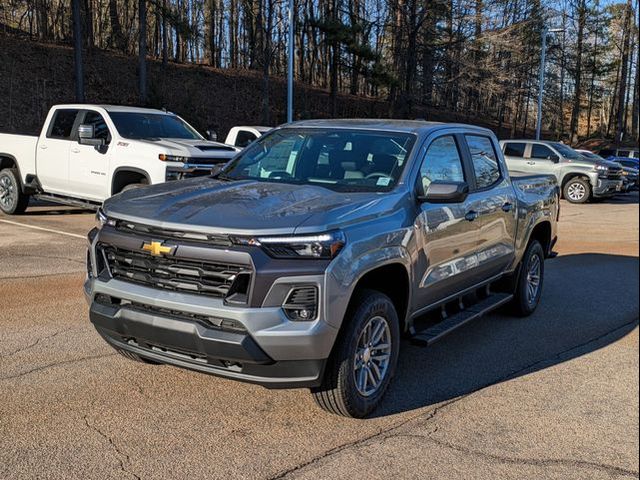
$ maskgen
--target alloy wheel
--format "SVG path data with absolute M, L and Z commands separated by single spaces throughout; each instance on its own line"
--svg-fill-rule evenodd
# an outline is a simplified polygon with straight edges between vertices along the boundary
M 392 349 L 391 340 L 391 333 L 388 321 L 381 316 L 375 316 L 370 319 L 362 330 L 359 337 L 354 358 L 354 375 L 355 385 L 359 393 L 367 398 L 379 390 L 387 375 Z

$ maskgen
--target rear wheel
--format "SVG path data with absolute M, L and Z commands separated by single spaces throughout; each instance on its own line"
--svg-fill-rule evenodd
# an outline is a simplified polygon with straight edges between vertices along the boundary
M 24 194 L 21 190 L 21 185 L 19 175 L 17 169 L 5 169 L 0 171 L 0 209 L 3 213 L 11 215 L 24 213 L 29 203 L 29 196 Z
M 311 390 L 317 404 L 322 408 L 332 413 L 349 417 L 362 418 L 374 410 L 382 398 L 395 372 L 399 350 L 400 335 L 398 318 L 394 305 L 386 295 L 375 291 L 363 290 L 356 298 L 345 319 L 346 324 L 341 332 L 328 363 L 321 386 Z
M 575 203 L 579 204 L 588 202 L 591 198 L 592 194 L 591 185 L 589 181 L 579 177 L 569 180 L 565 185 L 563 191 L 564 198 L 571 203 Z
M 536 240 L 532 240 L 525 251 L 519 271 L 514 293 L 515 294 L 512 304 L 514 312 L 520 316 L 529 316 L 535 311 L 539 303 L 542 291 L 544 274 L 544 252 L 540 243 Z

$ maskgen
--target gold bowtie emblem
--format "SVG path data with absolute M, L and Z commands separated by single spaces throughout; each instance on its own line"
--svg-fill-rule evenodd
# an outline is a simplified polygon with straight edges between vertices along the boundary
M 167 246 L 163 246 L 161 242 L 153 241 L 149 243 L 144 243 L 142 249 L 145 251 L 149 252 L 154 256 L 158 256 L 171 253 L 172 248 Z

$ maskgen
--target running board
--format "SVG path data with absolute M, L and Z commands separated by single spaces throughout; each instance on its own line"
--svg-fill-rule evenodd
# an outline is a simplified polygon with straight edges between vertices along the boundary
M 428 346 L 439 340 L 448 334 L 468 323 L 475 320 L 509 302 L 513 299 L 513 295 L 504 293 L 494 293 L 485 299 L 468 307 L 464 310 L 441 321 L 433 326 L 419 332 L 411 337 L 411 342 L 417 345 L 424 346 Z
M 100 207 L 100 203 L 96 202 L 86 201 L 78 199 L 67 197 L 50 194 L 37 194 L 33 195 L 34 199 L 52 202 L 58 204 L 66 205 L 71 206 L 95 210 Z

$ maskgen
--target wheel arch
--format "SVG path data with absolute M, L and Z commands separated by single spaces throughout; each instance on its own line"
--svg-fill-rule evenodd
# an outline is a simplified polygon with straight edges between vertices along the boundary
M 124 166 L 116 168 L 112 175 L 110 195 L 114 195 L 121 192 L 124 187 L 133 183 L 142 183 L 151 184 L 150 175 L 145 170 L 135 167 Z M 143 179 L 143 183 L 139 181 Z

